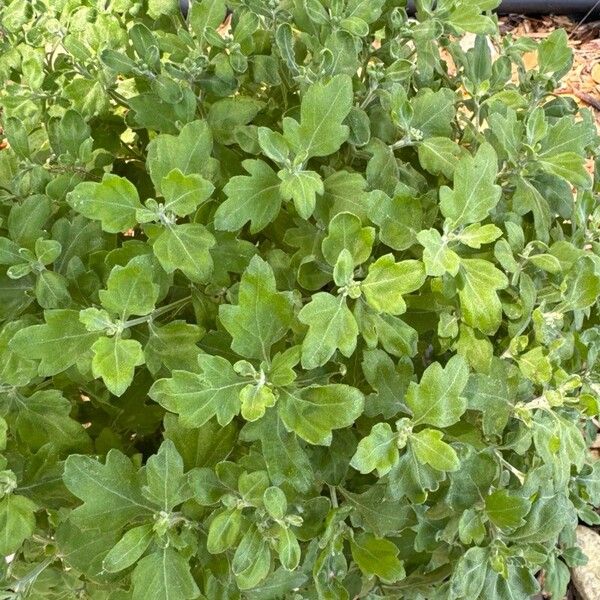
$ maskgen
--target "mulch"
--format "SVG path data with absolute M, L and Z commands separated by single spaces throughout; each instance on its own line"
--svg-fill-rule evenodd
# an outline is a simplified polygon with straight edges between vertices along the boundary
M 595 114 L 600 129 L 600 21 L 582 23 L 565 16 L 551 16 L 529 17 L 518 15 L 509 15 L 500 19 L 501 32 L 510 34 L 516 37 L 525 36 L 540 40 L 556 29 L 562 28 L 567 31 L 574 56 L 573 68 L 563 81 L 557 93 L 571 96 L 582 106 L 590 108 Z M 535 54 L 526 55 L 525 60 L 528 67 L 532 68 L 536 66 Z

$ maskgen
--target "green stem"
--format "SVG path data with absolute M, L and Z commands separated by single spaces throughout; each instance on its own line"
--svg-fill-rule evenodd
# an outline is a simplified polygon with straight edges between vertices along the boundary
M 122 322 L 123 328 L 129 328 L 141 324 L 153 321 L 156 318 L 168 312 L 174 308 L 181 306 L 190 301 L 192 297 L 188 296 L 164 306 L 158 308 L 148 315 Z
M 339 504 L 338 503 L 337 494 L 335 486 L 331 485 L 328 484 L 331 500 L 333 509 L 334 508 L 338 508 Z

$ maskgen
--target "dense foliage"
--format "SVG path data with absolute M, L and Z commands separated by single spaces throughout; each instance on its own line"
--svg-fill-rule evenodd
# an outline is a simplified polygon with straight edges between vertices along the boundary
M 542 586 L 560 599 L 569 579 L 568 567 L 585 560 L 573 539 L 576 521 L 599 524 L 600 466 L 587 456 L 598 412 L 600 255 L 599 183 L 591 176 L 598 139 L 591 114 L 553 91 L 571 64 L 565 33 L 558 30 L 542 42 L 498 36 L 492 0 L 420 0 L 416 20 L 408 20 L 402 0 L 196 0 L 186 20 L 176 0 L 8 0 L 0 10 L 0 105 L 5 138 L 0 155 L 0 539 L 2 598 L 123 600 L 290 599 L 526 600 Z M 526 70 L 523 54 L 537 53 L 538 69 Z M 230 28 L 220 28 L 227 6 L 234 11 Z M 460 44 L 463 32 L 478 33 L 474 44 Z

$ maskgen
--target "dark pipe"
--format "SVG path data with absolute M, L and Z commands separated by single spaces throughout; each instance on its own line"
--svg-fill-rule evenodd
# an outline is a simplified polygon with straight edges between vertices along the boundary
M 498 14 L 561 14 L 565 15 L 574 14 L 588 15 L 588 19 L 600 17 L 600 3 L 595 0 L 503 0 L 498 10 Z M 190 0 L 180 0 L 180 6 L 184 17 L 187 17 Z M 414 2 L 409 0 L 408 5 L 409 12 L 414 12 Z
M 592 11 L 588 18 L 600 16 L 600 4 L 595 0 L 503 0 L 497 11 L 500 14 L 557 14 L 562 15 L 579 14 L 583 15 Z M 414 0 L 409 0 L 408 4 L 409 12 L 414 11 Z

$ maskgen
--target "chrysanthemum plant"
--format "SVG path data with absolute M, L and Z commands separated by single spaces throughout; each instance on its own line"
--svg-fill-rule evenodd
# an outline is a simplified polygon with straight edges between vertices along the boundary
M 541 589 L 561 599 L 572 567 L 585 561 L 574 540 L 577 521 L 599 524 L 600 468 L 586 450 L 595 436 L 600 372 L 600 213 L 594 163 L 599 142 L 592 114 L 555 90 L 572 63 L 565 32 L 557 31 L 541 41 L 499 35 L 494 0 L 420 0 L 413 20 L 401 0 L 194 0 L 186 17 L 176 0 L 8 0 L 0 9 L 0 115 L 5 138 L 0 151 L 0 537 L 2 598 L 120 600 L 266 600 L 287 599 L 526 600 Z

